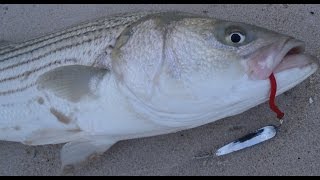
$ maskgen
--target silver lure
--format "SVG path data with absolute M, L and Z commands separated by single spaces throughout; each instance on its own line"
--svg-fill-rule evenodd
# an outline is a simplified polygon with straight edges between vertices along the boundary
M 216 156 L 220 156 L 224 155 L 237 151 L 256 145 L 275 137 L 276 133 L 277 133 L 277 129 L 275 126 L 271 125 L 270 125 L 259 129 L 254 132 L 248 134 L 230 143 L 225 145 L 217 150 L 215 153 Z

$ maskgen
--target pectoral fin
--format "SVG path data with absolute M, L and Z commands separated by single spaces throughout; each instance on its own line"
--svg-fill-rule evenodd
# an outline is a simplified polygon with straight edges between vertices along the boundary
M 103 78 L 109 71 L 106 69 L 104 69 L 93 67 L 78 65 L 72 65 L 68 66 L 59 67 L 48 72 L 40 76 L 37 82 L 38 84 L 38 89 L 43 90 L 48 90 L 53 92 L 57 96 L 61 98 L 66 99 L 73 102 L 77 102 L 81 100 L 85 96 L 93 96 L 95 90 L 100 82 Z

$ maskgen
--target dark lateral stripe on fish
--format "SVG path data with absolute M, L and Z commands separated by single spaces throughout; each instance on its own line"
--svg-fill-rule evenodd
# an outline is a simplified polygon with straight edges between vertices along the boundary
M 98 26 L 98 22 L 83 27 L 79 27 L 68 29 L 65 31 L 52 34 L 48 36 L 41 37 L 34 40 L 32 40 L 22 43 L 17 46 L 17 48 L 12 48 L 6 51 L 3 50 L 6 48 L 0 49 L 3 52 L 0 51 L 0 55 L 4 55 L 13 52 L 11 51 L 16 51 L 22 49 L 26 47 L 36 45 L 34 44 L 42 43 L 42 42 L 51 40 L 60 36 L 65 36 L 63 35 L 71 34 L 73 32 L 79 31 L 84 29 L 86 29 L 84 28 L 95 27 L 97 23 Z M 55 42 L 57 42 L 56 40 Z
M 31 59 L 29 59 L 25 61 L 15 64 L 2 68 L 0 68 L 0 72 L 3 71 L 10 69 L 26 64 L 36 61 L 44 57 L 56 52 L 57 51 L 59 51 L 63 49 L 67 49 L 80 45 L 84 43 L 90 42 L 97 39 L 102 37 L 102 35 L 96 37 L 95 38 L 86 40 L 81 42 L 78 42 L 78 43 L 65 46 L 59 47 L 61 48 L 53 49 L 52 51 L 46 52 L 46 53 L 39 56 L 35 58 Z
M 68 59 L 61 61 L 62 60 L 58 60 L 47 64 L 38 68 L 28 71 L 25 72 L 21 74 L 15 76 L 7 77 L 9 78 L 0 79 L 0 83 L 4 83 L 4 82 L 13 80 L 18 79 L 23 77 L 32 75 L 34 73 L 46 68 L 50 67 L 54 65 L 58 65 L 58 64 L 60 65 L 65 64 L 69 62 L 73 62 L 76 63 L 76 60 L 74 59 Z
M 101 31 L 106 30 L 109 28 L 104 28 L 97 30 L 83 33 L 83 34 L 73 36 L 61 39 L 60 40 L 56 42 L 52 42 L 39 47 L 33 49 L 28 51 L 29 52 L 25 52 L 14 55 L 0 60 L 0 64 L 2 62 L 4 62 L 11 59 L 19 56 L 22 55 L 29 53 L 33 53 L 32 52 L 46 47 L 51 45 L 59 43 L 63 41 L 67 41 L 71 39 L 76 38 L 77 36 L 81 37 L 84 36 L 88 36 L 95 33 L 96 32 L 103 32 Z M 2 68 L 1 70 L 0 68 L 0 71 L 4 69 L 6 68 Z
M 29 50 L 26 51 L 28 52 L 24 52 L 10 56 L 1 60 L 0 61 L 0 62 L 5 61 L 8 59 L 16 57 L 23 54 L 31 52 L 35 50 L 43 48 L 49 45 L 58 43 L 62 41 L 74 38 L 78 36 L 85 36 L 89 34 L 89 33 L 93 33 L 92 34 L 98 31 L 108 30 L 110 28 L 114 28 L 119 25 L 109 26 L 111 27 L 107 27 L 104 25 L 102 25 L 100 26 L 94 30 L 89 30 L 82 32 L 78 33 L 74 32 L 69 32 L 73 35 L 68 36 L 70 37 L 64 37 L 66 38 L 59 39 L 53 42 L 48 43 L 36 48 Z M 18 51 L 19 49 L 23 49 L 23 48 L 19 48 L 17 49 L 13 49 L 8 52 L 1 54 L 0 55 L 3 55 L 8 54 L 15 51 Z M 25 46 L 24 48 L 26 48 L 30 47 L 31 46 L 45 41 L 49 41 L 50 39 L 46 40 L 45 40 L 38 42 L 33 43 L 35 44 Z M 55 38 L 60 36 L 64 36 L 65 35 L 69 33 L 67 33 L 56 36 Z M 123 25 L 127 25 L 125 24 L 120 24 Z M 78 31 L 80 31 L 79 29 Z
M 129 22 L 122 24 L 118 24 L 121 20 L 125 20 L 125 18 L 121 18 L 117 17 L 119 18 L 114 18 L 98 20 L 95 22 L 83 24 L 83 26 L 80 26 L 72 27 L 64 31 L 51 34 L 52 35 L 42 37 L 29 41 L 22 43 L 19 44 L 20 47 L 7 50 L 8 51 L 1 52 L 2 48 L 0 51 L 0 56 L 3 55 L 25 48 L 29 46 L 32 46 L 45 41 L 49 41 L 60 36 L 63 36 L 69 33 L 71 34 L 70 39 L 71 38 L 80 35 L 81 35 L 81 33 L 79 34 L 72 35 L 72 33 L 74 33 L 78 31 L 84 30 L 87 28 L 93 28 L 93 27 L 98 28 L 90 32 L 95 32 L 95 31 L 103 28 L 110 29 L 108 28 L 113 28 L 120 25 L 127 25 L 128 23 Z M 114 25 L 109 27 L 105 25 L 106 21 L 113 21 Z M 56 41 L 52 43 L 57 43 L 63 40 L 64 39 L 59 39 Z M 82 33 L 84 33 L 89 32 L 87 31 L 86 31 Z M 13 57 L 9 57 L 7 58 L 11 58 Z M 28 50 L 30 51 L 34 50 L 32 49 L 33 50 Z M 44 47 L 46 46 L 41 46 Z M 1 59 L 0 62 L 2 61 Z
M 30 84 L 21 88 L 11 90 L 0 92 L 0 96 L 4 96 L 12 94 L 19 92 L 21 92 L 32 87 L 36 85 L 36 83 L 31 83 L 33 84 Z

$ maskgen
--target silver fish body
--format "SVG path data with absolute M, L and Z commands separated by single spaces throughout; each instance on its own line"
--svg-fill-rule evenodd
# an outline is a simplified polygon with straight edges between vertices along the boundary
M 15 141 L 30 145 L 66 143 L 61 152 L 63 166 L 80 162 L 96 153 L 102 153 L 119 140 L 169 133 L 198 126 L 243 112 L 267 100 L 269 91 L 268 75 L 274 71 L 279 82 L 278 95 L 300 83 L 316 71 L 318 66 L 312 56 L 304 53 L 302 41 L 248 24 L 224 21 L 192 14 L 172 12 L 168 13 L 147 12 L 143 13 L 122 14 L 93 21 L 29 41 L 0 48 L 0 140 Z

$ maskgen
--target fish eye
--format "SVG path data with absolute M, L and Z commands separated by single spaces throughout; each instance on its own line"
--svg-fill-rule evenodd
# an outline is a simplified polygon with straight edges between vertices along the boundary
M 244 35 L 240 32 L 233 32 L 228 35 L 226 40 L 228 41 L 226 42 L 230 42 L 234 44 L 240 44 L 244 42 L 245 40 L 245 35 Z
M 227 22 L 221 21 L 223 22 L 218 23 L 213 32 L 214 38 L 223 46 L 227 48 L 238 48 L 242 46 L 247 45 L 253 41 L 255 41 L 257 36 L 256 37 L 256 32 L 254 28 L 251 28 L 241 24 L 236 24 L 231 22 Z

